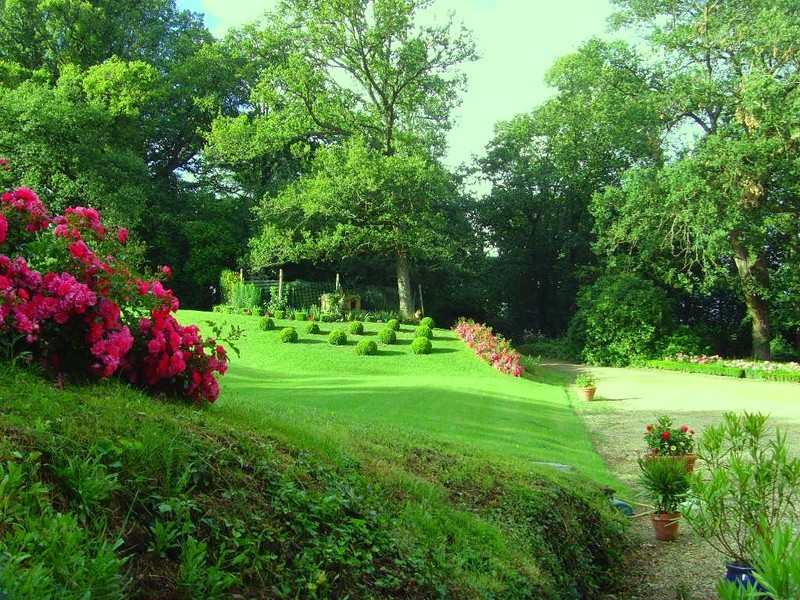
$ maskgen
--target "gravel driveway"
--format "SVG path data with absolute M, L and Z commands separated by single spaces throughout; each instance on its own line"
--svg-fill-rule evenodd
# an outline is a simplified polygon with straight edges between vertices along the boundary
M 586 402 L 573 393 L 573 404 L 576 411 L 585 421 L 597 449 L 612 471 L 624 482 L 635 489 L 638 476 L 637 458 L 646 452 L 643 436 L 647 423 L 652 423 L 658 414 L 670 414 L 678 425 L 686 424 L 700 434 L 705 426 L 720 423 L 722 413 L 729 411 L 761 412 L 770 415 L 774 424 L 784 428 L 794 453 L 800 455 L 800 384 L 731 378 L 709 375 L 681 373 L 646 369 L 590 367 L 543 361 L 542 367 L 575 375 L 580 372 L 590 372 L 598 379 L 596 401 Z M 715 585 L 724 573 L 724 558 L 695 538 L 684 523 L 678 541 L 669 543 L 654 541 L 647 516 L 634 518 L 634 529 L 640 541 L 639 551 L 632 558 L 624 592 L 607 598 L 634 600 L 703 600 L 716 598 Z M 644 500 L 621 491 L 623 499 L 639 502 Z

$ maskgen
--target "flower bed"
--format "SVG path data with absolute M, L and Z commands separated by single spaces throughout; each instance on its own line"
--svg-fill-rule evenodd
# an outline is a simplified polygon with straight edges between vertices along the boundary
M 647 361 L 646 366 L 652 368 L 701 373 L 743 378 L 765 379 L 770 380 L 800 382 L 800 363 L 793 362 L 787 363 L 778 363 L 769 361 L 727 360 L 717 356 L 694 356 L 678 354 L 659 361 Z
M 493 333 L 491 328 L 485 325 L 462 319 L 453 329 L 468 346 L 473 349 L 476 355 L 480 357 L 501 372 L 517 377 L 522 376 L 524 372 L 521 362 L 521 355 L 514 350 L 509 341 L 500 336 Z
M 32 190 L 19 188 L 0 196 L 0 356 L 7 359 L 37 362 L 59 382 L 68 377 L 121 377 L 154 393 L 174 394 L 197 401 L 214 402 L 220 393 L 215 373 L 223 374 L 227 368 L 226 352 L 214 339 L 201 337 L 196 325 L 182 326 L 173 316 L 179 305 L 178 299 L 160 281 L 171 274 L 168 267 L 162 267 L 157 278 L 148 279 L 136 274 L 131 263 L 132 249 L 128 247 L 128 231 L 121 227 L 112 229 L 103 225 L 99 213 L 92 208 L 78 207 L 67 208 L 63 215 L 51 216 L 46 207 Z

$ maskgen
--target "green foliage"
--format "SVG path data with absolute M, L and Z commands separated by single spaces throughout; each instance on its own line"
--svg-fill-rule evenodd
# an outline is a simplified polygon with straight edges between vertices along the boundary
M 387 321 L 386 325 L 390 328 L 395 331 L 399 331 L 400 329 L 400 323 L 399 319 L 393 318 Z
M 295 320 L 298 321 L 306 321 L 308 317 L 308 313 L 304 311 L 295 311 L 293 314 Z
M 428 337 L 422 336 L 424 337 L 417 337 L 412 341 L 411 345 L 411 349 L 414 354 L 431 354 L 433 347 L 431 342 Z
M 383 327 L 378 333 L 378 339 L 381 343 L 386 345 L 390 345 L 395 343 L 397 338 L 395 330 L 389 327 Z
M 238 313 L 247 312 L 251 313 L 260 308 L 262 297 L 261 289 L 252 284 L 249 284 L 242 281 L 235 281 L 230 290 L 230 303 L 234 312 Z
M 800 496 L 800 459 L 790 456 L 785 432 L 777 429 L 772 433 L 767 416 L 744 412 L 743 414 L 725 413 L 723 424 L 707 427 L 697 445 L 697 457 L 706 464 L 709 474 L 695 473 L 691 480 L 693 507 L 684 516 L 696 533 L 729 559 L 742 566 L 752 566 L 758 546 L 757 536 L 759 531 L 773 531 L 795 518 Z
M 295 343 L 299 340 L 298 334 L 295 328 L 291 327 L 287 327 L 282 329 L 279 335 L 280 341 L 284 343 Z
M 282 319 L 286 318 L 286 312 L 283 310 L 274 310 L 274 315 L 276 319 Z
M 377 344 L 374 340 L 370 339 L 361 339 L 356 345 L 355 352 L 359 355 L 378 355 L 378 348 Z
M 679 505 L 687 498 L 690 487 L 685 463 L 671 458 L 651 457 L 639 458 L 640 476 L 640 482 L 648 495 L 655 505 L 655 511 L 663 513 L 679 513 Z
M 320 328 L 318 323 L 314 321 L 308 321 L 306 327 L 306 333 L 313 334 L 319 334 L 320 332 Z
M 670 306 L 666 294 L 652 283 L 636 275 L 629 274 L 602 277 L 593 285 L 581 291 L 578 300 L 578 311 L 570 324 L 568 335 L 570 346 L 582 348 L 581 353 L 584 360 L 591 364 L 624 366 L 635 360 L 650 358 L 656 353 L 659 340 L 671 330 Z
M 420 325 L 422 326 L 426 326 L 432 329 L 436 326 L 435 325 L 433 318 L 429 317 L 423 317 L 420 321 Z
M 348 330 L 350 334 L 355 335 L 362 335 L 364 331 L 364 326 L 362 322 L 357 320 L 349 322 L 348 326 Z
M 415 330 L 415 337 L 417 338 L 422 337 L 426 338 L 430 340 L 433 339 L 433 331 L 429 326 L 425 325 L 419 325 Z
M 579 373 L 575 379 L 575 386 L 582 388 L 588 388 L 597 386 L 597 381 L 595 377 L 588 373 Z
M 771 360 L 785 362 L 800 360 L 800 351 L 789 343 L 782 335 L 779 334 L 774 336 L 770 342 L 770 348 Z
M 539 339 L 519 345 L 516 349 L 521 353 L 533 357 L 537 356 L 547 358 L 575 362 L 580 361 L 580 356 L 576 356 L 571 352 L 569 344 L 564 338 L 560 339 Z
M 329 344 L 337 346 L 346 345 L 347 343 L 347 335 L 344 331 L 340 330 L 334 330 L 329 333 L 328 338 Z
M 330 323 L 335 321 L 337 316 L 338 315 L 336 315 L 332 313 L 322 313 L 319 320 L 324 323 Z
M 265 316 L 260 319 L 259 324 L 259 328 L 264 331 L 270 331 L 275 329 L 275 325 L 273 319 Z

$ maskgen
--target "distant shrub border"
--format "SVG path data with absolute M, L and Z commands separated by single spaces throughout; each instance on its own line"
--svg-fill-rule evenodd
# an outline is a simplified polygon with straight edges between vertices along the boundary
M 508 340 L 499 335 L 495 335 L 490 327 L 482 324 L 478 324 L 471 320 L 461 319 L 453 329 L 468 346 L 474 350 L 475 354 L 490 364 L 499 371 L 517 377 L 523 376 L 524 370 L 521 363 L 522 358 L 520 354 L 515 351 Z
M 726 360 L 718 356 L 695 356 L 678 354 L 673 356 L 669 356 L 662 360 L 655 360 L 647 361 L 644 365 L 650 368 L 717 375 L 730 377 L 792 382 L 800 382 L 800 363 L 793 362 L 787 363 L 778 363 L 767 361 Z
M 226 350 L 211 338 L 203 338 L 195 325 L 181 326 L 173 315 L 180 304 L 172 291 L 164 287 L 161 280 L 172 275 L 169 267 L 163 265 L 157 279 L 148 280 L 135 272 L 135 265 L 125 258 L 131 254 L 127 247 L 128 231 L 121 227 L 112 230 L 103 225 L 98 210 L 84 207 L 68 207 L 62 215 L 52 216 L 33 190 L 21 187 L 0 196 L 0 354 L 8 358 L 21 357 L 37 362 L 59 382 L 68 377 L 120 377 L 155 394 L 173 394 L 198 402 L 202 400 L 213 402 L 219 397 L 219 387 L 214 373 L 224 374 L 227 369 Z

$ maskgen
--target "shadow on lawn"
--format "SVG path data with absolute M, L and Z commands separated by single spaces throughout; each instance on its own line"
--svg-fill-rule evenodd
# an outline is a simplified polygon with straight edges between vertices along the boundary
M 326 413 L 342 423 L 380 423 L 385 426 L 409 428 L 433 435 L 444 435 L 448 439 L 458 439 L 491 452 L 498 450 L 507 455 L 528 460 L 563 460 L 564 451 L 575 458 L 583 452 L 577 452 L 573 444 L 566 444 L 564 439 L 572 434 L 564 429 L 564 424 L 576 421 L 571 408 L 565 403 L 548 401 L 532 403 L 524 394 L 505 394 L 489 389 L 484 391 L 467 388 L 433 388 L 423 384 L 388 382 L 376 382 L 372 384 L 354 383 L 353 379 L 322 377 L 265 377 L 263 372 L 256 369 L 239 369 L 232 390 L 250 406 L 262 404 L 270 410 L 287 406 L 310 411 L 310 419 L 319 418 Z M 586 455 L 593 454 L 587 446 Z

